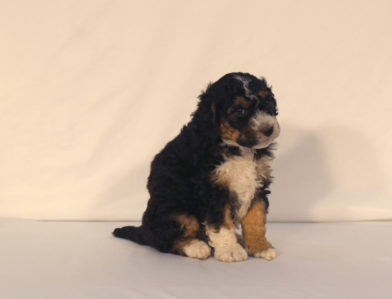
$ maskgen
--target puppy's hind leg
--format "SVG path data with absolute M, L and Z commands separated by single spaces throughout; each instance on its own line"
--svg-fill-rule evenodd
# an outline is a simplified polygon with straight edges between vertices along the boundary
M 199 234 L 200 226 L 197 220 L 194 216 L 191 216 L 184 214 L 176 217 L 176 219 L 181 226 L 181 229 L 183 233 L 182 237 L 173 242 L 172 252 L 178 254 L 187 256 L 192 258 L 203 259 L 208 258 L 211 254 L 211 249 L 208 244 L 197 237 Z
M 187 256 L 192 258 L 203 259 L 207 259 L 211 254 L 211 249 L 207 244 L 207 243 L 199 239 L 195 238 L 184 238 L 186 239 L 181 239 L 174 242 L 173 248 L 173 252 L 178 254 Z

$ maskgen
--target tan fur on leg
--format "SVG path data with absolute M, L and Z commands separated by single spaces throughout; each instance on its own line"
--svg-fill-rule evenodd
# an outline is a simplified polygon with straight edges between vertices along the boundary
M 265 224 L 266 220 L 265 213 L 265 202 L 258 200 L 253 203 L 253 204 L 246 215 L 242 220 L 242 231 L 246 245 L 247 245 L 249 254 L 254 256 L 264 258 L 270 260 L 276 257 L 276 250 L 272 246 L 267 240 L 265 236 L 266 231 Z
M 182 232 L 183 230 L 184 237 L 194 237 L 196 236 L 199 229 L 199 224 L 196 218 L 196 217 L 190 215 L 184 214 L 182 214 L 176 217 L 177 222 L 181 225 Z
M 193 258 L 204 259 L 208 258 L 211 254 L 211 248 L 203 241 L 196 238 L 200 227 L 196 217 L 186 214 L 182 214 L 176 217 L 177 222 L 181 225 L 181 230 L 183 231 L 183 235 L 180 239 L 176 240 L 173 244 L 172 251 L 178 254 L 187 256 Z

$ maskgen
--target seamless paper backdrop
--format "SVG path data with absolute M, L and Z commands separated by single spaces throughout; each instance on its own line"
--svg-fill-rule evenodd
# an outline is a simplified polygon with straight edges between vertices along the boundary
M 378 219 L 392 219 L 392 119 L 392 26 L 391 1 L 118 1 L 0 0 L 0 216 L 40 219 L 122 220 L 139 220 L 148 200 L 148 194 L 145 187 L 151 159 L 180 129 L 190 118 L 201 90 L 227 72 L 242 71 L 266 77 L 278 99 L 282 132 L 274 166 L 275 183 L 272 188 L 270 220 L 321 221 Z

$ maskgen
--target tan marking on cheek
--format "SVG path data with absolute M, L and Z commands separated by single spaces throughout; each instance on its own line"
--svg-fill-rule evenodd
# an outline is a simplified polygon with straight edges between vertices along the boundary
M 265 225 L 266 221 L 265 214 L 265 202 L 258 200 L 253 203 L 252 207 L 248 211 L 248 212 L 242 220 L 241 224 L 242 226 L 242 231 L 244 238 L 246 244 L 248 248 L 248 252 L 252 255 L 256 253 L 272 247 L 272 246 L 267 240 L 265 236 L 266 230 Z
M 250 102 L 245 99 L 246 98 L 241 97 L 237 97 L 234 101 L 234 104 L 239 105 L 244 108 L 246 108 L 246 109 L 250 107 Z
M 236 141 L 240 135 L 240 131 L 237 130 L 232 127 L 231 127 L 229 123 L 225 121 L 224 121 L 220 123 L 220 133 L 222 138 L 234 141 Z
M 258 94 L 261 98 L 265 98 L 268 94 L 268 92 L 264 90 L 260 91 L 259 90 Z
M 184 214 L 177 216 L 177 218 L 176 219 L 181 226 L 181 228 L 183 231 L 183 235 L 185 238 L 190 237 L 195 237 L 197 234 L 199 230 L 199 224 L 197 220 L 194 216 L 190 216 L 185 214 Z

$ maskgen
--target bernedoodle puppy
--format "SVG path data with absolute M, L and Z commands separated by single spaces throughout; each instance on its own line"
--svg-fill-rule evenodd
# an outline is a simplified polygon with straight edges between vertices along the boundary
M 148 245 L 162 252 L 168 252 L 206 260 L 211 254 L 218 260 L 226 262 L 245 261 L 249 255 L 270 260 L 276 257 L 276 251 L 266 239 L 266 215 L 269 204 L 267 196 L 270 192 L 272 151 L 274 146 L 273 141 L 279 136 L 280 128 L 276 118 L 277 108 L 274 95 L 263 78 L 259 79 L 249 73 L 229 73 L 207 87 L 206 91 L 200 95 L 198 106 L 189 123 L 183 127 L 179 135 L 169 142 L 153 159 L 147 185 L 150 196 L 140 227 L 129 226 L 115 229 L 113 233 L 116 237 L 124 238 L 143 245 Z M 242 230 L 242 238 L 235 233 L 240 223 Z

